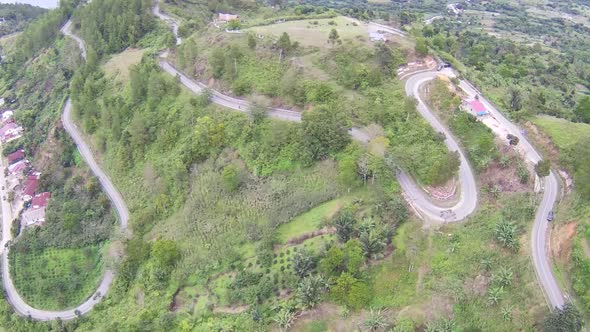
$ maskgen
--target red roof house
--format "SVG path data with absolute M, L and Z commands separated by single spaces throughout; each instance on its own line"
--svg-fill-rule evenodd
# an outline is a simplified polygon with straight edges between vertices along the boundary
M 4 142 L 6 142 L 12 139 L 17 137 L 22 133 L 23 129 L 22 127 L 13 122 L 4 125 L 0 130 L 0 139 Z
M 22 221 L 25 226 L 30 226 L 34 225 L 43 224 L 45 220 L 45 212 L 50 196 L 50 192 L 44 192 L 33 197 L 32 202 L 29 208 L 23 212 L 22 217 Z
M 50 192 L 43 192 L 43 193 L 36 195 L 32 198 L 32 200 L 30 208 L 31 209 L 35 210 L 36 209 L 45 208 L 47 205 L 50 198 Z
M 8 155 L 7 157 L 9 165 L 21 160 L 24 159 L 25 155 L 25 153 L 23 149 L 19 149 L 19 150 L 13 152 Z
M 225 22 L 238 19 L 240 17 L 237 15 L 223 13 L 219 13 L 218 16 L 218 21 L 222 21 Z
M 27 167 L 27 160 L 21 160 L 17 162 L 9 166 L 8 165 L 8 170 L 11 174 L 15 175 L 18 174 Z
M 479 115 L 479 116 L 487 114 L 488 112 L 486 108 L 479 100 L 475 99 L 469 103 L 472 111 Z
M 26 200 L 33 198 L 37 188 L 38 181 L 40 177 L 40 173 L 36 172 L 34 173 L 29 175 L 26 180 L 24 184 L 23 191 L 23 199 Z

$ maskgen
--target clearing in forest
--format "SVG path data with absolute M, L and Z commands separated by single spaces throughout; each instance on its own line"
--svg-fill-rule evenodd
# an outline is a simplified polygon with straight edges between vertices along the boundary
M 348 200 L 347 198 L 339 198 L 320 205 L 301 215 L 289 222 L 280 226 L 277 231 L 278 235 L 278 239 L 281 243 L 285 243 L 291 239 L 316 231 L 321 228 L 322 222 L 331 218 L 345 205 Z
M 590 125 L 583 123 L 576 123 L 563 119 L 550 116 L 538 116 L 533 120 L 534 124 L 541 128 L 546 133 L 550 136 L 553 142 L 562 150 L 573 146 L 579 143 L 582 138 L 590 137 Z
M 292 41 L 296 41 L 305 46 L 309 46 L 324 47 L 328 45 L 328 37 L 332 29 L 336 29 L 340 37 L 343 41 L 350 40 L 368 41 L 368 30 L 366 25 L 357 23 L 350 19 L 340 16 L 335 18 L 325 19 L 315 19 L 292 21 L 265 26 L 254 27 L 247 30 L 263 36 L 272 36 L 278 39 L 283 32 L 288 33 Z
M 116 78 L 123 82 L 127 82 L 129 78 L 130 67 L 140 62 L 146 50 L 144 49 L 128 49 L 115 55 L 105 63 L 103 67 L 108 77 Z

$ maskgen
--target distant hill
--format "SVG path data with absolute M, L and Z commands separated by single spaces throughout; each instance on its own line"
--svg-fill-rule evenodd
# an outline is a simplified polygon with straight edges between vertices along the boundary
M 26 4 L 0 4 L 0 37 L 6 35 L 22 30 L 27 23 L 47 11 L 46 9 Z

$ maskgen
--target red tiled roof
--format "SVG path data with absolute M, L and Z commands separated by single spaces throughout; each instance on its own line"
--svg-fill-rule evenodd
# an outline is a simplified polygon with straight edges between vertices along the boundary
M 17 125 L 13 122 L 11 122 L 3 126 L 0 130 L 0 136 L 2 136 L 2 137 L 6 135 L 6 132 L 12 129 L 16 129 L 17 127 Z
M 38 182 L 39 176 L 39 174 L 28 175 L 26 182 L 25 180 L 24 188 L 23 192 L 25 195 L 32 196 L 35 194 Z
M 31 207 L 32 209 L 36 209 L 46 207 L 48 203 L 50 196 L 50 192 L 46 192 L 36 195 L 32 198 Z
M 473 111 L 478 112 L 482 112 L 486 111 L 486 107 L 478 100 L 474 100 L 470 102 L 471 108 L 472 106 Z
M 26 168 L 27 164 L 26 160 L 21 160 L 9 166 L 8 169 L 11 173 L 15 173 L 20 171 Z
M 19 149 L 19 150 L 13 152 L 8 155 L 7 157 L 9 164 L 12 164 L 25 158 L 25 153 L 23 149 Z

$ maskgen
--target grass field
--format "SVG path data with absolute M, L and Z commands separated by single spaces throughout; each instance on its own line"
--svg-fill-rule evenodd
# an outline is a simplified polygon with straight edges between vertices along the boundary
M 583 123 L 574 123 L 567 120 L 549 116 L 538 116 L 533 121 L 535 125 L 542 129 L 545 133 L 549 135 L 558 148 L 563 150 L 575 145 L 583 138 L 590 136 L 590 125 Z
M 0 37 L 0 47 L 7 48 L 11 48 L 14 44 L 16 42 L 17 38 L 21 33 L 22 32 L 18 32 Z
M 305 46 L 325 47 L 328 46 L 328 37 L 332 29 L 336 29 L 340 37 L 344 42 L 348 40 L 368 40 L 368 29 L 363 25 L 354 25 L 351 20 L 341 16 L 331 19 L 306 20 L 292 21 L 265 26 L 255 27 L 247 29 L 263 36 L 272 36 L 277 39 L 284 31 L 288 33 L 292 41 L 296 41 Z
M 410 317 L 417 323 L 432 321 L 444 317 L 452 317 L 458 330 L 506 331 L 511 330 L 531 330 L 535 321 L 545 310 L 544 301 L 536 283 L 534 274 L 527 251 L 527 245 L 522 240 L 520 253 L 505 250 L 494 241 L 493 228 L 498 220 L 506 218 L 517 223 L 524 239 L 528 220 L 532 213 L 530 197 L 519 195 L 505 196 L 501 203 L 504 212 L 493 207 L 484 207 L 465 224 L 451 225 L 429 234 L 420 228 L 420 224 L 408 223 L 401 227 L 393 241 L 397 248 L 390 259 L 372 269 L 374 297 L 372 306 L 390 308 L 403 316 Z M 504 286 L 503 295 L 497 304 L 490 303 L 487 292 L 496 285 L 495 277 L 502 268 L 512 270 L 513 276 L 510 285 Z M 481 263 L 485 257 L 492 262 L 487 271 Z M 511 320 L 503 319 L 503 311 L 511 311 Z
M 39 253 L 27 254 L 16 253 L 12 255 L 11 273 L 16 287 L 25 301 L 35 308 L 55 310 L 74 307 L 82 302 L 94 292 L 101 276 L 100 253 L 97 245 L 80 249 L 47 249 Z
M 342 208 L 350 199 L 348 198 L 339 198 L 323 204 L 295 218 L 291 221 L 280 226 L 277 231 L 279 243 L 285 243 L 291 239 L 295 238 L 304 234 L 312 232 L 319 229 L 323 221 L 328 219 L 335 215 L 341 207 Z
M 103 68 L 109 77 L 116 78 L 124 83 L 128 81 L 129 77 L 129 70 L 131 66 L 140 62 L 142 57 L 146 50 L 144 49 L 128 49 L 116 55 L 115 55 L 104 64 Z

